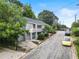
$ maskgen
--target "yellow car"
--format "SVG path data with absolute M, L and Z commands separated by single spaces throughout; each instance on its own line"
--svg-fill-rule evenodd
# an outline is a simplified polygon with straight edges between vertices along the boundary
M 64 38 L 66 39 L 62 40 L 62 45 L 67 46 L 72 46 L 72 40 L 71 42 L 70 38 Z

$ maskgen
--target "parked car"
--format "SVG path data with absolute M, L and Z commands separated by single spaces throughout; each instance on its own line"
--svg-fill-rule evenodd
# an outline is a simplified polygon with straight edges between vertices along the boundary
M 72 46 L 72 42 L 70 38 L 64 38 L 66 39 L 62 40 L 62 45 L 65 46 Z
M 65 32 L 65 36 L 70 36 L 71 32 L 68 28 Z

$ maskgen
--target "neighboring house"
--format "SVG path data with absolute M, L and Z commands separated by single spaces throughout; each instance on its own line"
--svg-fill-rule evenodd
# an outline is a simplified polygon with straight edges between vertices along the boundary
M 27 22 L 26 26 L 25 27 L 26 30 L 29 30 L 29 33 L 26 33 L 25 36 L 20 36 L 18 40 L 20 41 L 21 40 L 31 40 L 39 38 L 38 37 L 38 33 L 42 32 L 45 26 L 45 23 L 41 21 L 29 18 L 26 18 Z

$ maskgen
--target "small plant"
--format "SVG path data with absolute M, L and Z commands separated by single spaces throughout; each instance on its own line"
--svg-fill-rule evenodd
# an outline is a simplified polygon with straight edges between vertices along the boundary
M 44 40 L 45 38 L 45 34 L 43 32 L 38 35 L 38 40 Z

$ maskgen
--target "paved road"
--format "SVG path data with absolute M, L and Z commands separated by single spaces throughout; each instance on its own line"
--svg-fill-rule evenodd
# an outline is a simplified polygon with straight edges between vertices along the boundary
M 64 32 L 58 31 L 60 32 L 56 32 L 58 33 L 53 36 L 49 38 L 50 39 L 45 42 L 31 53 L 24 58 L 25 59 L 73 59 L 71 58 L 72 56 L 71 47 L 66 47 L 62 46 L 61 41 L 62 40 L 64 39 Z

